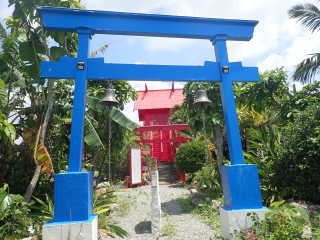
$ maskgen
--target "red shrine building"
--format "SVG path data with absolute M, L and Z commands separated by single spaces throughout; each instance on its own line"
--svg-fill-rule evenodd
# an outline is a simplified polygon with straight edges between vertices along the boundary
M 182 105 L 184 97 L 182 93 L 183 89 L 174 89 L 174 83 L 172 83 L 172 89 L 158 90 L 148 90 L 147 85 L 145 85 L 145 91 L 137 91 L 139 96 L 134 105 L 134 110 L 138 110 L 139 121 L 143 121 L 143 125 L 135 131 L 140 135 L 140 140 L 136 143 L 143 143 L 149 146 L 151 156 L 157 158 L 157 162 L 174 162 L 174 157 L 176 150 L 181 143 L 189 140 L 189 138 L 182 138 L 179 131 L 188 129 L 187 124 L 169 125 L 170 109 L 176 104 Z

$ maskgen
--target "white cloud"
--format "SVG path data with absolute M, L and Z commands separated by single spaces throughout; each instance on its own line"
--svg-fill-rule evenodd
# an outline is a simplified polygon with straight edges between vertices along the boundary
M 171 38 L 164 38 L 160 37 L 156 38 L 146 37 L 144 38 L 143 39 L 143 44 L 145 49 L 152 52 L 161 52 L 165 51 L 168 52 L 178 52 L 182 50 L 183 49 L 190 48 L 190 47 L 196 40 L 185 39 Z
M 320 32 L 311 33 L 306 30 L 303 34 L 303 36 L 295 39 L 292 44 L 292 45 L 283 50 L 280 54 L 270 54 L 267 58 L 262 61 L 258 62 L 259 71 L 262 71 L 274 69 L 274 68 L 284 66 L 286 70 L 292 72 L 294 68 L 294 66 L 307 57 L 307 54 L 315 53 L 318 49 L 320 38 Z
M 296 24 L 294 20 L 288 19 L 287 10 L 293 5 L 299 3 L 310 2 L 318 3 L 314 0 L 288 0 L 284 1 L 272 0 L 267 1 L 247 0 L 240 1 L 236 0 L 214 1 L 210 0 L 159 0 L 155 1 L 143 0 L 138 0 L 134 1 L 128 0 L 119 0 L 115 1 L 107 0 L 84 0 L 82 2 L 87 8 L 112 11 L 117 11 L 147 13 L 159 13 L 163 14 L 202 17 L 220 18 L 241 19 L 258 20 L 259 22 L 255 29 L 254 38 L 249 42 L 228 42 L 230 61 L 237 61 L 257 57 L 280 46 L 283 41 L 287 41 L 301 34 L 301 27 Z M 196 41 L 181 39 L 159 38 L 141 38 L 134 41 L 142 41 L 145 49 L 151 52 L 156 52 L 163 51 L 172 52 L 187 51 L 199 42 Z M 128 40 L 128 44 L 134 44 L 132 40 Z

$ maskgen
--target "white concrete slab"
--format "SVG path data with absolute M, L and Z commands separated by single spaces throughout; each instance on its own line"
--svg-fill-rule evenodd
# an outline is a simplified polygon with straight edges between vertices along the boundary
M 255 223 L 251 221 L 251 216 L 247 216 L 247 213 L 255 213 L 259 216 L 260 220 L 264 220 L 265 213 L 267 212 L 267 208 L 256 209 L 234 210 L 226 210 L 225 208 L 221 207 L 220 208 L 221 232 L 222 237 L 224 237 L 230 239 L 235 239 L 232 237 L 230 237 L 230 233 L 234 233 L 234 230 L 240 231 L 241 229 L 245 229 L 250 227 Z
M 78 222 L 57 222 L 59 223 L 53 222 L 49 222 L 43 225 L 43 235 L 42 240 L 68 240 L 72 239 L 83 240 L 98 240 L 98 215 L 93 215 L 88 221 Z

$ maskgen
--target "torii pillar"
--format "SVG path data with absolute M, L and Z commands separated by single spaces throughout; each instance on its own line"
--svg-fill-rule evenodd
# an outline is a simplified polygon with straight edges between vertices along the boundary
M 225 205 L 220 210 L 222 236 L 226 237 L 236 229 L 249 227 L 251 223 L 247 219 L 246 212 L 257 212 L 261 219 L 266 209 L 262 205 L 257 166 L 244 163 L 232 84 L 233 81 L 259 81 L 259 73 L 257 67 L 243 67 L 241 62 L 229 63 L 226 41 L 249 41 L 253 36 L 254 27 L 259 23 L 255 21 L 186 17 L 99 11 L 45 7 L 38 7 L 47 31 L 75 32 L 79 34 L 78 53 L 77 58 L 61 57 L 61 62 L 41 62 L 41 77 L 57 79 L 75 78 L 75 91 L 72 122 L 71 140 L 69 162 L 69 172 L 56 174 L 54 220 L 44 225 L 43 240 L 63 239 L 70 234 L 81 239 L 97 239 L 97 217 L 92 214 L 92 172 L 81 172 L 83 143 L 86 85 L 87 79 L 94 80 L 124 80 L 161 81 L 200 81 L 219 82 L 230 155 L 231 165 L 222 167 L 221 171 Z M 93 34 L 108 34 L 199 39 L 203 39 L 211 41 L 215 48 L 216 62 L 205 62 L 204 66 L 168 66 L 158 65 L 116 64 L 104 63 L 103 58 L 88 58 L 89 50 L 89 42 Z

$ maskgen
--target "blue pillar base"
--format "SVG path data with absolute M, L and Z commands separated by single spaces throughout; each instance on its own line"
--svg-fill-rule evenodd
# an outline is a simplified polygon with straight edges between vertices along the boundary
M 64 173 L 56 174 L 55 177 L 54 208 L 54 223 L 61 222 L 86 221 L 90 219 L 93 215 L 93 177 L 92 172 L 70 172 L 68 173 Z
M 221 167 L 221 171 L 223 190 L 225 207 L 229 210 L 254 209 L 262 209 L 262 202 L 259 181 L 257 165 L 247 164 L 240 164 L 238 165 L 226 165 Z

